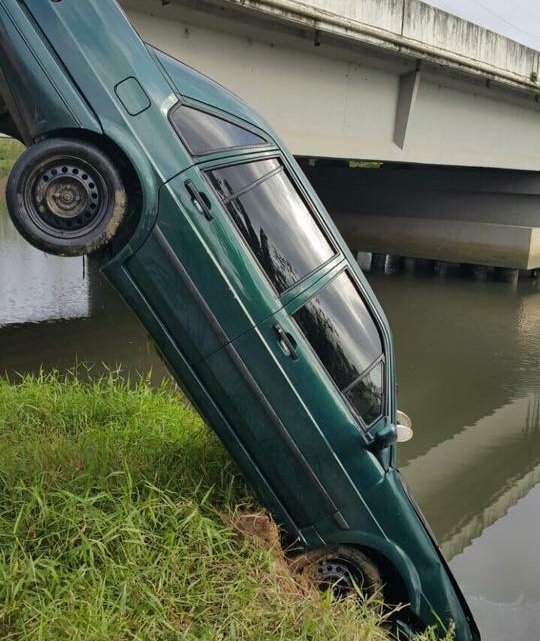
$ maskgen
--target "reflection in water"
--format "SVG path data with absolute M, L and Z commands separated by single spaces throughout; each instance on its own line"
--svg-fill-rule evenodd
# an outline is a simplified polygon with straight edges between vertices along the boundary
M 506 515 L 484 531 L 482 535 L 453 562 L 453 568 L 460 580 L 482 625 L 483 638 L 487 641 L 535 641 L 540 638 L 540 582 L 539 578 L 540 556 L 538 537 L 540 530 L 540 485 L 537 485 L 528 495 L 513 506 Z M 540 475 L 537 471 L 537 483 Z
M 540 296 L 532 281 L 523 281 L 516 290 L 506 284 L 403 275 L 373 275 L 370 279 L 388 315 L 396 342 L 401 408 L 413 416 L 416 438 L 399 449 L 403 472 L 439 538 L 469 598 L 487 641 L 532 641 L 540 636 L 540 546 L 536 545 L 540 529 Z M 35 371 L 42 365 L 66 369 L 78 361 L 89 361 L 114 367 L 121 364 L 127 372 L 147 372 L 152 366 L 157 379 L 167 374 L 148 344 L 144 330 L 90 263 L 84 278 L 81 260 L 53 259 L 31 249 L 0 214 L 0 371 Z
M 484 640 L 490 641 L 532 641 L 540 636 L 540 548 L 537 544 L 540 525 L 540 295 L 533 280 L 521 282 L 517 291 L 504 284 L 404 275 L 389 277 L 374 275 L 370 280 L 389 317 L 396 343 L 400 389 L 399 406 L 413 416 L 416 439 L 401 447 L 400 456 L 403 473 L 432 526 L 477 616 Z
M 0 325 L 45 321 L 52 319 L 61 319 L 77 318 L 89 315 L 89 283 L 84 277 L 84 262 L 82 258 L 73 258 L 67 259 L 50 256 L 34 249 L 21 237 L 12 225 L 3 206 L 0 206 Z
M 414 489 L 416 498 L 425 508 L 428 517 L 436 526 L 443 551 L 448 559 L 456 556 L 490 525 L 506 514 L 507 510 L 531 489 L 540 479 L 540 428 L 537 415 L 539 398 L 535 393 L 496 410 L 492 415 L 482 418 L 474 425 L 466 427 L 453 437 L 443 441 L 424 454 L 409 462 L 402 470 L 408 482 Z
M 14 229 L 4 208 L 0 205 L 0 374 L 6 373 L 15 379 L 18 373 L 37 372 L 41 368 L 66 370 L 78 363 L 95 363 L 94 372 L 98 373 L 110 368 L 122 367 L 128 374 L 148 373 L 151 369 L 156 380 L 166 375 L 166 371 L 147 340 L 146 333 L 132 313 L 122 302 L 114 290 L 102 278 L 92 261 L 52 257 L 33 249 Z

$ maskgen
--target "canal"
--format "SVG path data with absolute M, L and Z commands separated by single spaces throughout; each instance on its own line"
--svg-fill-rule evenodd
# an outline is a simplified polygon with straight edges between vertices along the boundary
M 415 273 L 401 273 L 392 275 L 374 274 L 369 278 L 389 317 L 397 348 L 401 408 L 414 417 L 415 439 L 400 448 L 401 468 L 434 529 L 476 615 L 485 641 L 531 641 L 539 637 L 540 625 L 540 547 L 537 542 L 540 529 L 540 291 L 532 279 L 513 284 Z M 0 205 L 0 371 L 12 377 L 44 367 L 66 369 L 85 362 L 94 363 L 94 373 L 122 366 L 126 373 L 151 373 L 157 380 L 166 374 L 136 319 L 94 269 L 81 259 L 58 259 L 35 251 L 17 235 Z

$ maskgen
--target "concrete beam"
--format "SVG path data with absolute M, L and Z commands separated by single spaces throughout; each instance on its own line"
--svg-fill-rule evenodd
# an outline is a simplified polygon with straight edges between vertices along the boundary
M 429 47 L 437 55 L 443 56 L 445 52 L 462 59 L 464 65 L 470 68 L 489 70 L 496 75 L 501 74 L 533 88 L 538 87 L 533 75 L 538 72 L 539 53 L 532 49 L 473 23 L 426 4 L 419 0 L 406 0 L 403 21 L 403 38 L 407 41 L 418 41 Z
M 407 167 L 383 165 L 380 169 L 350 169 L 343 165 L 314 164 L 302 163 L 309 178 L 353 250 L 390 254 L 443 261 L 528 270 L 537 269 L 540 265 L 540 173 L 498 170 L 428 167 Z
M 394 143 L 403 150 L 405 144 L 407 132 L 413 113 L 421 77 L 421 72 L 419 67 L 415 71 L 401 75 L 399 78 L 399 86 L 394 135 Z
M 540 56 L 536 51 L 493 32 L 417 0 L 287 0 L 205 0 L 211 3 L 226 6 L 234 6 L 284 22 L 294 23 L 326 33 L 341 36 L 351 41 L 356 41 L 395 51 L 413 58 L 421 58 L 473 74 L 487 76 L 502 83 L 514 85 L 522 89 L 538 91 L 539 87 L 536 82 Z M 181 4 L 186 0 L 170 0 Z
M 540 227 L 530 227 L 463 221 L 405 217 L 333 214 L 334 221 L 350 247 L 362 251 L 430 259 L 443 261 L 530 270 L 540 268 Z

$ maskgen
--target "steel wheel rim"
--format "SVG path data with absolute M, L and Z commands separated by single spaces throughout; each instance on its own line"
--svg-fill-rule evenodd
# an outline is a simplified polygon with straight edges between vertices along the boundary
M 363 576 L 360 570 L 353 564 L 346 559 L 340 558 L 325 558 L 320 560 L 317 566 L 317 575 L 320 587 L 324 590 L 332 589 L 338 598 L 343 598 L 357 591 L 358 588 L 362 588 L 363 580 Z
M 101 173 L 84 160 L 76 157 L 57 157 L 48 160 L 33 169 L 25 183 L 23 197 L 26 210 L 33 223 L 43 232 L 54 238 L 78 238 L 96 229 L 103 222 L 110 205 L 109 189 L 105 180 Z

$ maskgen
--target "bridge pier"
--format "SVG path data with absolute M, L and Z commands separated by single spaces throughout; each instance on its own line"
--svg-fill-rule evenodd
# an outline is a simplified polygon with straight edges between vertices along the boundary
M 495 272 L 497 280 L 498 280 L 512 284 L 517 284 L 519 277 L 520 273 L 518 269 L 502 268 L 496 268 Z
M 386 258 L 385 269 L 385 273 L 389 275 L 391 274 L 398 273 L 402 268 L 403 260 L 401 256 L 389 255 Z
M 355 255 L 356 255 L 356 259 L 360 267 L 363 271 L 370 272 L 372 267 L 373 255 L 371 252 L 357 251 Z
M 386 254 L 377 253 L 373 253 L 372 258 L 371 270 L 377 272 L 385 272 L 386 258 L 387 258 Z

